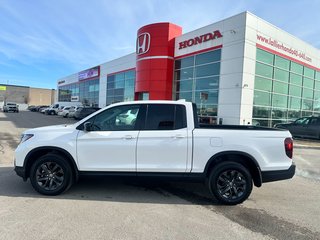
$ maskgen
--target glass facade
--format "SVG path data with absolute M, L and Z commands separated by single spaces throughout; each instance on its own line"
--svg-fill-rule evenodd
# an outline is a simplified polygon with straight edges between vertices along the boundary
M 221 49 L 216 50 L 196 55 L 180 59 L 175 61 L 174 82 L 175 80 L 175 99 L 186 99 L 187 101 L 191 101 L 197 104 L 199 121 L 203 123 L 216 124 L 217 111 L 218 107 L 218 101 L 219 79 L 220 71 Z
M 258 125 L 272 127 L 276 123 L 292 121 L 300 117 L 320 114 L 320 72 L 314 70 L 297 63 L 257 48 L 254 94 L 253 109 L 253 122 L 260 123 Z
M 99 79 L 94 79 L 92 80 L 82 81 L 71 84 L 65 86 L 61 86 L 58 88 L 59 90 L 58 100 L 60 101 L 69 102 L 73 99 L 78 99 L 79 102 L 82 102 L 83 105 L 88 106 L 98 107 L 99 101 Z
M 107 92 L 106 105 L 109 105 L 113 103 L 125 101 L 133 101 L 134 99 L 134 93 L 135 79 L 136 73 L 135 75 L 135 70 L 130 70 L 125 72 L 117 73 L 112 75 L 108 75 L 107 80 Z

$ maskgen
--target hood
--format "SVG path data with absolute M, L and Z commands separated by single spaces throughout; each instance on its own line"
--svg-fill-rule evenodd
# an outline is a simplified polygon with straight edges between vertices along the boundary
M 35 128 L 27 130 L 24 132 L 25 134 L 30 133 L 42 133 L 59 132 L 65 132 L 65 133 L 74 131 L 75 127 L 75 125 L 73 124 L 65 124 L 61 125 L 56 125 L 43 127 Z

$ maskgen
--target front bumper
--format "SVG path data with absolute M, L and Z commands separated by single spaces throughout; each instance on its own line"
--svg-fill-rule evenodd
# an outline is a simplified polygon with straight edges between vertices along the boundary
M 295 173 L 296 165 L 294 164 L 292 164 L 290 168 L 286 170 L 265 171 L 263 171 L 261 173 L 262 177 L 262 181 L 263 183 L 275 181 L 278 181 L 292 178 L 293 177 Z
M 21 167 L 15 166 L 14 170 L 18 176 L 22 177 L 25 182 L 27 179 L 27 175 L 24 167 Z

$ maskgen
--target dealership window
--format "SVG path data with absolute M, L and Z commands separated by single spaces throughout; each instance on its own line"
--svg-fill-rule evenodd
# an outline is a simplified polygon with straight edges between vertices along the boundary
M 124 72 L 108 75 L 107 80 L 107 93 L 106 104 L 109 105 L 113 103 L 125 101 L 132 101 L 134 100 L 134 96 L 135 74 L 135 70 L 130 70 Z
M 303 116 L 316 115 L 320 115 L 320 72 L 314 70 L 292 61 L 257 48 L 256 63 L 253 110 L 253 120 L 260 125 L 272 127 L 276 123 L 292 121 Z
M 180 59 L 175 61 L 174 82 L 175 80 L 175 96 L 176 100 L 181 99 L 185 99 L 196 103 L 200 122 L 212 124 L 216 123 L 218 101 L 220 69 L 221 53 L 221 49 L 211 51 L 204 53 Z

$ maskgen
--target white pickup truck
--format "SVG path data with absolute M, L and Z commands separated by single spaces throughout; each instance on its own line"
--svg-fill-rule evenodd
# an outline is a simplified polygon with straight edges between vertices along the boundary
M 290 134 L 287 130 L 273 129 L 250 126 L 230 126 L 226 125 L 206 126 L 199 125 L 195 104 L 183 101 L 137 101 L 114 104 L 109 106 L 94 113 L 82 120 L 72 125 L 51 126 L 27 130 L 22 134 L 21 141 L 15 152 L 15 172 L 25 180 L 29 178 L 34 189 L 44 195 L 57 195 L 67 190 L 83 174 L 99 174 L 141 177 L 162 177 L 166 179 L 177 179 L 183 181 L 201 181 L 207 184 L 210 191 L 220 202 L 231 205 L 240 203 L 248 198 L 252 190 L 253 184 L 259 188 L 262 183 L 293 178 L 295 171 L 295 166 L 292 160 L 293 142 Z M 130 121 L 125 120 L 130 116 Z

